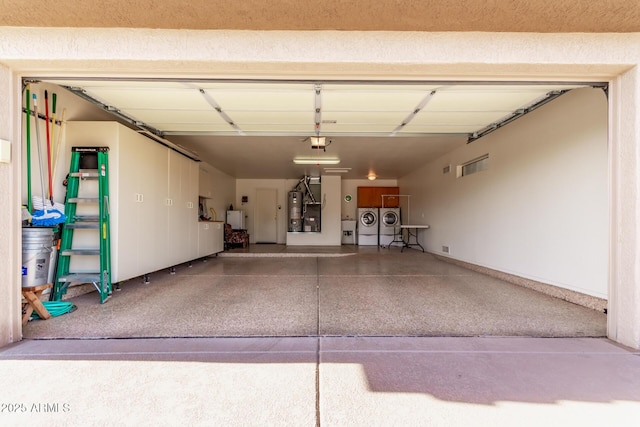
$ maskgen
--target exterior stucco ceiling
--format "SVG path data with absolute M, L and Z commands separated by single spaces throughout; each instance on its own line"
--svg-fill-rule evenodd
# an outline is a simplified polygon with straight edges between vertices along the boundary
M 0 0 L 0 26 L 41 27 L 94 27 L 188 29 L 267 30 L 341 30 L 364 31 L 467 31 L 560 33 L 573 32 L 640 32 L 640 2 L 627 0 L 576 1 L 572 0 L 372 0 L 329 0 L 321 2 L 302 2 L 298 0 L 242 0 L 230 1 L 208 0 L 98 0 L 88 1 L 66 0 L 51 1 L 41 0 Z

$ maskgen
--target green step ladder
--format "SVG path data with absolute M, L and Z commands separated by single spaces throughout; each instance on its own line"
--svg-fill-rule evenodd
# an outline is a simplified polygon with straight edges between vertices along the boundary
M 101 304 L 107 301 L 112 293 L 111 270 L 109 189 L 108 158 L 109 147 L 72 147 L 70 170 L 68 177 L 65 207 L 66 220 L 62 229 L 56 279 L 52 295 L 53 301 L 60 301 L 71 283 L 92 283 L 99 293 Z M 99 234 L 99 248 L 73 248 L 74 231 L 79 229 L 95 229 Z M 99 256 L 99 271 L 93 271 L 77 273 L 69 273 L 72 256 Z M 98 192 L 97 197 L 78 197 L 81 180 L 97 180 Z M 97 205 L 98 215 L 77 215 L 77 206 L 82 203 Z

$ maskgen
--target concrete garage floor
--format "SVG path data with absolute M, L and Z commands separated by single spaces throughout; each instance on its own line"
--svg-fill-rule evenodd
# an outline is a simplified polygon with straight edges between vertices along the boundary
M 345 249 L 318 248 L 313 255 L 310 248 L 287 248 L 288 256 L 277 256 L 283 245 L 253 245 L 249 252 L 238 251 L 188 265 L 177 266 L 174 276 L 165 271 L 152 274 L 149 285 L 138 279 L 125 282 L 106 304 L 100 305 L 96 293 L 71 298 L 78 308 L 75 312 L 45 321 L 33 321 L 24 327 L 24 338 L 127 338 L 172 337 L 324 336 L 520 336 L 543 337 L 602 337 L 606 335 L 606 314 L 589 309 L 438 260 L 432 255 L 413 250 L 363 248 L 355 253 L 352 246 Z
M 103 306 L 94 293 L 74 298 L 78 311 L 51 320 L 30 322 L 24 329 L 25 341 L 0 349 L 0 399 L 0 425 L 95 425 L 390 426 L 496 426 L 637 425 L 640 408 L 640 352 L 621 347 L 604 338 L 605 315 L 436 260 L 431 255 L 414 252 L 363 250 L 352 256 L 343 252 L 283 258 L 273 256 L 274 249 L 255 245 L 251 253 L 226 253 L 224 257 L 179 267 L 175 275 L 155 273 L 147 286 L 136 280 L 127 283 Z

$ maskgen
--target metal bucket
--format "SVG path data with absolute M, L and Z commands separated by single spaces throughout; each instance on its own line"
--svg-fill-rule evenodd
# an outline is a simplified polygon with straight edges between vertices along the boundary
M 53 228 L 33 227 L 22 229 L 22 287 L 36 286 L 53 282 L 56 253 L 55 244 L 55 236 Z

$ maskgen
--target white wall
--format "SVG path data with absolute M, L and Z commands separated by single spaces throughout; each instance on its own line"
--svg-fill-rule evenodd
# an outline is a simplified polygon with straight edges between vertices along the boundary
M 236 179 L 236 195 L 233 209 L 244 210 L 246 217 L 246 225 L 252 244 L 254 240 L 254 222 L 256 194 L 257 189 L 275 189 L 277 193 L 277 243 L 295 245 L 341 245 L 340 180 L 340 176 L 322 176 L 322 193 L 327 195 L 327 204 L 322 212 L 322 232 L 308 235 L 312 237 L 302 237 L 305 233 L 301 233 L 296 237 L 287 236 L 288 226 L 287 196 L 289 192 L 298 184 L 298 180 L 284 179 Z M 244 204 L 241 201 L 243 196 L 248 196 L 248 202 Z
M 231 203 L 235 204 L 235 192 L 236 182 L 235 178 L 206 163 L 200 163 L 199 167 L 207 172 L 204 175 L 204 179 L 208 179 L 211 193 L 206 200 L 207 209 L 213 208 L 215 212 L 217 221 L 226 221 L 226 211 Z M 211 216 L 210 212 L 207 214 Z
M 233 205 L 235 210 L 244 210 L 246 215 L 245 224 L 250 235 L 250 242 L 255 243 L 254 219 L 256 206 L 257 192 L 258 189 L 275 189 L 276 193 L 278 209 L 277 210 L 277 231 L 277 244 L 284 244 L 286 241 L 287 223 L 287 193 L 295 184 L 295 182 L 282 179 L 236 179 L 235 198 Z M 248 196 L 248 202 L 243 204 L 242 201 L 242 196 Z M 226 210 L 230 207 L 227 205 Z
M 444 255 L 441 246 L 448 245 L 453 258 L 599 297 L 607 298 L 608 264 L 608 179 L 607 156 L 607 102 L 603 91 L 598 89 L 580 89 L 567 94 L 491 134 L 442 157 L 400 180 L 402 190 L 413 194 L 411 216 L 432 226 L 421 235 L 427 250 Z M 456 178 L 456 165 L 489 153 L 489 169 L 461 178 Z M 451 165 L 451 173 L 443 175 L 443 167 Z
M 341 176 L 335 176 L 323 175 L 321 178 L 321 195 L 323 206 L 321 214 L 321 233 L 287 233 L 287 245 L 307 245 L 330 246 L 340 246 L 342 233 L 341 228 Z

